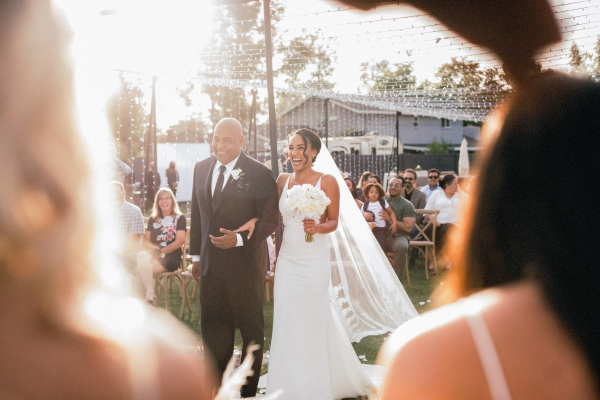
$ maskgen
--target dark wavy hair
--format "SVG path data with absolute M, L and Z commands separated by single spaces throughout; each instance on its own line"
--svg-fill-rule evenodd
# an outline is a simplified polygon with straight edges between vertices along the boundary
M 306 149 L 310 141 L 311 148 L 317 150 L 317 156 L 320 152 L 321 146 L 321 140 L 317 134 L 313 131 L 305 128 L 301 128 L 294 131 L 288 135 L 288 145 L 290 139 L 296 134 L 301 136 L 306 147 L 303 154 L 306 159 L 305 163 L 308 162 L 308 157 L 306 153 Z M 316 155 L 312 160 L 313 164 L 316 161 L 317 157 Z
M 509 284 L 527 279 L 536 281 L 548 303 L 584 353 L 596 383 L 600 385 L 600 270 L 597 263 L 600 258 L 600 247 L 596 240 L 571 233 L 568 228 L 576 224 L 579 232 L 592 233 L 596 231 L 600 213 L 597 196 L 577 190 L 565 190 L 557 197 L 556 187 L 539 176 L 552 176 L 553 182 L 571 182 L 573 176 L 580 176 L 587 171 L 600 171 L 600 134 L 600 85 L 590 80 L 579 79 L 556 73 L 546 73 L 534 78 L 515 94 L 495 144 L 486 152 L 476 185 L 473 205 L 455 239 L 458 251 L 454 258 L 458 263 L 454 295 L 467 294 L 481 289 Z
M 348 177 L 343 179 L 346 181 L 347 180 L 351 182 L 352 186 L 352 190 L 350 191 L 354 199 L 357 199 L 358 197 L 358 195 L 356 185 L 352 178 Z
M 450 174 L 446 175 L 439 181 L 440 188 L 444 189 L 449 185 L 456 179 L 457 179 L 456 175 Z
M 363 197 L 364 195 L 366 201 L 370 201 L 368 197 L 368 194 L 371 188 L 375 187 L 378 191 L 379 195 L 379 199 L 383 199 L 386 195 L 386 193 L 381 184 L 377 183 L 368 183 L 363 189 Z

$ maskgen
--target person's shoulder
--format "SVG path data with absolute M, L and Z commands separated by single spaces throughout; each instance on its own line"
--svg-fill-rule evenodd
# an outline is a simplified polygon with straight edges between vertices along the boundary
M 267 173 L 272 174 L 272 170 L 268 167 L 262 163 L 255 159 L 242 152 L 240 155 L 240 159 L 242 165 L 239 167 L 242 169 L 249 169 L 263 174 Z
M 329 174 L 323 174 L 320 179 L 321 179 L 321 183 L 332 184 L 336 184 L 337 186 L 337 180 L 333 175 Z
M 203 160 L 197 162 L 195 166 L 196 171 L 197 170 L 201 168 L 206 168 L 210 166 L 215 159 L 216 158 L 213 154 L 213 156 L 210 156 Z
M 456 384 L 451 377 L 456 376 L 456 371 L 462 371 L 467 355 L 473 355 L 473 347 L 468 326 L 463 317 L 460 305 L 451 304 L 424 314 L 401 325 L 386 341 L 384 346 L 380 351 L 377 363 L 388 366 L 384 383 L 387 398 L 396 397 L 415 398 L 411 396 L 419 394 L 421 398 L 461 398 L 452 395 L 444 396 L 443 392 L 447 390 L 454 392 L 456 388 Z M 398 381 L 399 376 L 403 377 L 402 382 Z
M 290 173 L 282 173 L 278 176 L 277 180 L 277 184 L 278 186 L 284 184 L 292 174 Z

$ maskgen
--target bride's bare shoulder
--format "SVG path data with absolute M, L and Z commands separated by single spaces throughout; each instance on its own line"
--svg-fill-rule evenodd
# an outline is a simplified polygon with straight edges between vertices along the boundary
M 329 187 L 333 188 L 337 188 L 338 184 L 336 179 L 333 175 L 327 174 L 323 174 L 321 177 L 321 186 L 324 188 Z
M 283 173 L 279 175 L 276 182 L 279 189 L 282 189 L 285 184 L 287 180 L 291 175 L 291 173 Z

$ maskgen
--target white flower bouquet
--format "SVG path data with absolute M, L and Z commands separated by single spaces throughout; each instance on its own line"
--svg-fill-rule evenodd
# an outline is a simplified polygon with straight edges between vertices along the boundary
M 292 211 L 294 218 L 303 220 L 308 219 L 312 219 L 318 222 L 321 216 L 325 211 L 327 206 L 331 203 L 330 199 L 326 196 L 325 192 L 309 184 L 305 184 L 300 186 L 295 186 L 287 192 L 286 206 Z M 310 233 L 306 233 L 305 237 L 305 241 L 309 243 L 314 241 L 314 236 Z

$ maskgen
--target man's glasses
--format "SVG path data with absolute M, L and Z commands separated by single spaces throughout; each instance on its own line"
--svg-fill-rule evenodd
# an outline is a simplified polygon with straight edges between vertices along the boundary
M 405 179 L 404 177 L 405 181 L 413 181 L 414 179 L 415 178 L 411 178 L 405 177 Z
M 437 179 L 440 177 L 438 176 L 428 176 L 428 179 Z
M 401 188 L 402 186 L 402 184 L 397 183 L 395 184 L 391 184 L 388 186 L 396 188 Z

